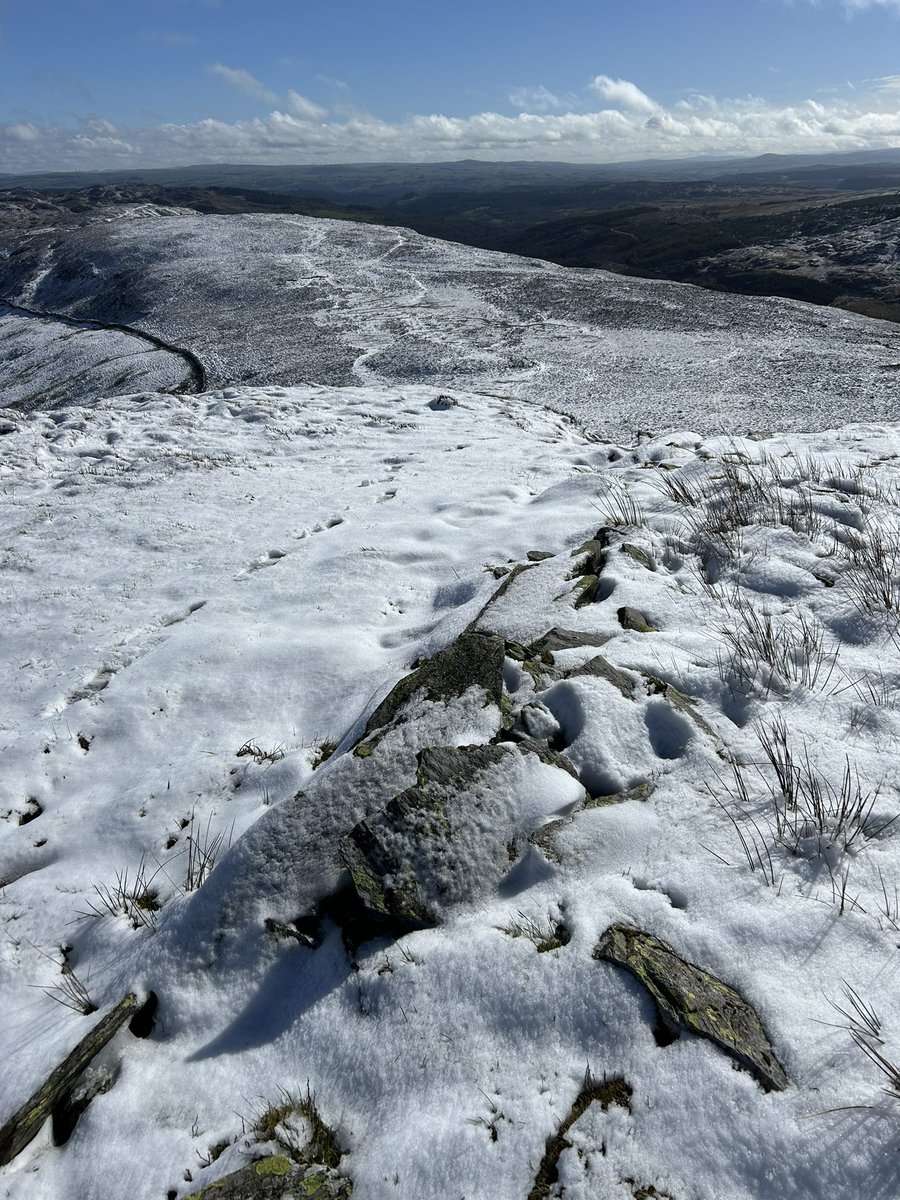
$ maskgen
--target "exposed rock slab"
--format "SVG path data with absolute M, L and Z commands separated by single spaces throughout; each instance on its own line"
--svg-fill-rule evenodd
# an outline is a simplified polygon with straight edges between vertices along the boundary
M 36 1136 L 45 1122 L 69 1094 L 73 1086 L 95 1057 L 127 1022 L 133 1018 L 139 1009 L 139 1002 L 135 994 L 129 994 L 98 1022 L 54 1071 L 50 1074 L 45 1082 L 0 1129 L 0 1166 L 10 1163 Z
M 500 707 L 503 695 L 503 676 L 504 641 L 499 637 L 466 631 L 454 642 L 399 681 L 369 717 L 363 734 L 364 739 L 402 717 L 405 709 L 417 695 L 432 701 L 446 701 L 460 696 L 473 687 L 480 687 L 485 692 L 485 703 Z
M 708 972 L 680 958 L 667 943 L 634 927 L 618 923 L 604 933 L 594 950 L 594 957 L 624 967 L 648 990 L 655 1004 L 661 1025 L 671 1042 L 687 1031 L 708 1039 L 753 1074 L 765 1090 L 784 1090 L 790 1081 L 775 1055 L 756 1012 L 736 991 Z
M 311 1167 L 298 1165 L 285 1155 L 275 1155 L 249 1164 L 237 1171 L 207 1185 L 192 1193 L 186 1200 L 348 1200 L 352 1193 L 352 1186 L 349 1180 L 326 1167 Z
M 359 898 L 368 912 L 393 919 L 408 930 L 436 924 L 447 905 L 467 900 L 484 887 L 498 883 L 510 866 L 508 847 L 519 834 L 531 831 L 522 828 L 523 814 L 518 811 L 519 796 L 530 784 L 529 773 L 546 769 L 545 754 L 536 755 L 517 744 L 505 743 L 493 745 L 427 749 L 420 754 L 417 784 L 395 797 L 383 811 L 360 823 L 341 842 L 341 852 Z M 583 789 L 561 771 L 554 772 L 565 782 L 564 795 L 583 795 Z M 534 815 L 531 828 L 541 820 Z

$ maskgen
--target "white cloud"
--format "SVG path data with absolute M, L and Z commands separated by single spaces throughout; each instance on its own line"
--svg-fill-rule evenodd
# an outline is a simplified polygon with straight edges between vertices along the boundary
M 278 96 L 257 79 L 248 71 L 242 68 L 231 68 L 220 63 L 215 63 L 208 68 L 210 72 L 222 78 L 232 86 L 248 95 L 269 104 L 278 104 Z
M 508 98 L 511 105 L 520 111 L 545 112 L 561 109 L 565 102 L 541 84 L 533 87 L 520 87 L 512 89 L 508 94 Z
M 128 130 L 93 118 L 74 129 L 23 123 L 0 125 L 0 158 L 7 172 L 185 164 L 206 162 L 305 163 L 369 161 L 430 161 L 472 157 L 501 160 L 528 158 L 596 162 L 661 157 L 756 155 L 766 152 L 824 152 L 900 145 L 899 79 L 891 76 L 786 106 L 758 97 L 728 99 L 699 94 L 686 96 L 668 108 L 656 103 L 631 82 L 598 75 L 603 84 L 590 90 L 607 104 L 589 109 L 508 115 L 488 111 L 469 116 L 419 114 L 393 124 L 358 109 L 334 109 L 329 113 L 294 91 L 267 115 L 232 123 L 209 119 L 190 124 L 170 123 Z
M 659 106 L 637 86 L 630 81 L 612 78 L 603 74 L 595 76 L 589 87 L 599 94 L 602 98 L 619 107 L 636 112 L 652 113 L 657 111 Z
M 40 128 L 30 123 L 20 122 L 0 127 L 0 138 L 5 134 L 12 142 L 37 142 L 44 136 Z
M 293 90 L 288 91 L 288 105 L 291 113 L 295 116 L 307 121 L 317 121 L 323 119 L 327 111 L 306 97 Z
M 841 0 L 842 6 L 850 12 L 860 11 L 871 8 L 882 8 L 891 9 L 900 14 L 900 0 Z

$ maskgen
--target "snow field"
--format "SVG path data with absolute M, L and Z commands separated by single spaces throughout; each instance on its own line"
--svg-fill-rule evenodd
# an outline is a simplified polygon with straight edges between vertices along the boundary
M 900 435 L 884 425 L 756 440 L 680 434 L 619 447 L 587 438 L 560 416 L 504 399 L 406 386 L 398 389 L 242 388 L 199 396 L 140 395 L 16 419 L 0 442 L 0 521 L 7 620 L 0 632 L 9 679 L 0 696 L 0 903 L 4 1061 L 3 1113 L 14 1111 L 93 1020 L 58 1004 L 60 948 L 102 1011 L 134 987 L 160 994 L 159 1024 L 150 1040 L 116 1039 L 117 1082 L 87 1108 L 68 1144 L 54 1148 L 47 1130 L 2 1173 L 8 1197 L 181 1197 L 247 1162 L 253 1117 L 284 1092 L 311 1090 L 346 1151 L 342 1165 L 359 1197 L 524 1197 L 586 1074 L 623 1076 L 633 1089 L 631 1108 L 592 1106 L 572 1128 L 558 1168 L 567 1199 L 655 1190 L 679 1199 L 894 1196 L 897 1105 L 831 1005 L 849 985 L 882 1016 L 885 1055 L 900 1054 L 895 977 L 900 649 L 890 584 L 880 604 L 865 580 L 878 576 L 858 542 L 881 538 L 888 561 L 900 514 Z M 498 804 L 527 826 L 561 819 L 514 863 L 498 889 L 472 885 L 439 926 L 363 947 L 353 970 L 333 926 L 317 950 L 269 938 L 262 918 L 292 919 L 296 896 L 320 897 L 341 879 L 328 840 L 411 783 L 419 744 L 481 744 L 494 734 L 491 715 L 472 694 L 387 735 L 384 778 L 373 784 L 350 750 L 371 710 L 419 658 L 447 646 L 475 619 L 502 582 L 491 569 L 523 562 L 531 549 L 554 555 L 520 574 L 480 618 L 480 626 L 527 645 L 555 626 L 609 638 L 605 644 L 556 652 L 558 675 L 601 654 L 634 685 L 630 696 L 596 675 L 537 678 L 508 658 L 505 675 L 511 705 L 562 746 L 592 798 L 651 784 L 650 798 L 576 810 L 576 781 L 550 766 L 495 782 Z M 615 921 L 635 922 L 738 990 L 757 1010 L 793 1085 L 769 1095 L 709 1043 L 689 1037 L 658 1047 L 652 1003 L 631 977 L 591 956 L 598 937 Z M 142 869 L 161 907 L 144 922 L 106 912 L 97 889 Z M 610 531 L 595 601 L 576 608 L 579 547 L 603 527 Z M 764 745 L 784 722 L 798 801 L 788 812 Z M 187 837 L 207 848 L 221 836 L 218 864 L 198 891 L 186 889 Z M 560 921 L 571 940 L 546 954 L 512 928 Z M 860 819 L 835 817 L 847 764 Z M 623 607 L 640 609 L 655 632 L 622 628 Z

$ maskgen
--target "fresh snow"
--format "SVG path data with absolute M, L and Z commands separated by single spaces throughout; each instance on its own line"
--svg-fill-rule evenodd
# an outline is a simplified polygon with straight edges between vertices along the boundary
M 897 746 L 900 729 L 897 612 L 857 603 L 852 536 L 896 538 L 900 527 L 900 433 L 886 424 L 753 439 L 683 431 L 614 446 L 539 405 L 457 389 L 377 386 L 232 388 L 193 397 L 147 393 L 36 413 L 2 413 L 0 480 L 6 680 L 0 696 L 0 863 L 2 1119 L 16 1110 L 95 1021 L 59 1004 L 62 952 L 102 1012 L 132 989 L 156 991 L 161 1002 L 154 1036 L 139 1042 L 124 1031 L 104 1055 L 120 1069 L 112 1089 L 93 1100 L 66 1146 L 53 1147 L 48 1127 L 0 1176 L 9 1200 L 148 1200 L 187 1195 L 259 1154 L 248 1128 L 267 1106 L 309 1089 L 346 1152 L 341 1164 L 359 1198 L 523 1199 L 586 1074 L 624 1076 L 633 1089 L 631 1110 L 594 1104 L 569 1132 L 553 1196 L 631 1198 L 643 1187 L 678 1200 L 894 1197 L 900 1103 L 846 1031 L 847 986 L 880 1014 L 885 1058 L 900 1059 Z M 415 736 L 448 745 L 486 742 L 495 732 L 490 713 L 472 693 L 391 733 L 376 791 L 355 793 L 352 747 L 372 709 L 415 662 L 454 641 L 531 549 L 554 555 L 518 576 L 481 619 L 482 626 L 524 643 L 557 626 L 609 637 L 601 652 L 634 683 L 633 699 L 593 675 L 536 681 L 510 658 L 504 675 L 513 706 L 540 736 L 556 735 L 593 796 L 653 783 L 651 798 L 572 812 L 580 788 L 559 769 L 493 776 L 498 810 L 531 827 L 562 818 L 549 839 L 527 848 L 497 889 L 472 885 L 435 928 L 364 946 L 352 967 L 333 927 L 318 950 L 271 938 L 263 918 L 290 919 L 341 881 L 332 840 L 414 781 Z M 615 921 L 635 922 L 738 990 L 757 1009 L 792 1086 L 769 1095 L 710 1043 L 691 1037 L 658 1047 L 651 1002 L 629 975 L 591 956 L 598 937 Z M 756 733 L 781 718 L 810 770 L 837 790 L 846 769 L 872 801 L 863 832 L 801 830 L 789 847 L 771 836 L 773 781 Z M 721 495 L 723 462 L 739 462 L 791 506 L 804 533 L 770 519 L 746 525 L 727 555 L 714 536 L 701 551 L 703 505 L 678 501 L 671 484 Z M 821 645 L 817 675 L 797 650 L 774 674 L 733 659 L 729 634 L 746 628 L 748 613 L 767 616 L 793 647 L 802 621 Z M 149 926 L 105 913 L 98 891 L 144 866 L 163 905 Z M 615 531 L 596 602 L 575 609 L 574 551 L 603 525 Z M 201 889 L 185 894 L 186 838 L 223 839 L 218 865 Z M 546 954 L 510 929 L 563 920 L 572 940 Z M 703 725 L 645 685 L 647 674 L 693 698 Z M 641 609 L 657 632 L 625 631 L 616 614 L 626 604 Z M 598 652 L 589 647 L 557 652 L 557 667 L 575 667 Z M 738 802 L 732 763 L 742 764 L 748 801 Z M 622 540 L 643 551 L 653 571 L 619 548 Z M 314 770 L 324 742 L 338 750 Z
M 405 230 L 285 215 L 205 216 L 123 206 L 100 209 L 84 224 L 0 236 L 5 298 L 36 309 L 103 321 L 125 321 L 198 354 L 213 386 L 321 384 L 391 388 L 415 383 L 511 397 L 564 411 L 602 435 L 628 441 L 641 429 L 806 430 L 832 428 L 859 414 L 882 422 L 896 419 L 896 370 L 900 357 L 898 325 L 788 300 L 734 296 L 685 285 L 584 270 L 439 241 Z M 172 385 L 137 379 L 111 390 L 124 393 Z M 110 389 L 87 387 L 81 393 L 87 403 Z

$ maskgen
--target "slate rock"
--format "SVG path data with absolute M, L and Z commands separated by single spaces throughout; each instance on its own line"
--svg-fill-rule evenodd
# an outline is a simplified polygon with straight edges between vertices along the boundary
M 603 679 L 619 690 L 625 698 L 632 698 L 634 687 L 633 681 L 623 672 L 615 667 L 601 655 L 597 655 L 586 663 L 564 673 L 563 678 L 569 679 L 577 677 L 591 676 Z
M 699 730 L 718 743 L 721 754 L 725 749 L 718 734 L 699 712 L 696 703 L 672 685 L 657 677 L 647 672 L 642 672 L 647 688 L 648 693 L 652 695 L 661 695 L 670 705 L 689 718 Z
M 765 1090 L 782 1091 L 789 1085 L 789 1079 L 775 1055 L 756 1012 L 736 991 L 708 972 L 680 958 L 667 943 L 632 926 L 616 923 L 603 934 L 594 950 L 594 957 L 624 967 L 646 988 L 655 1003 L 660 1023 L 669 1041 L 677 1039 L 684 1030 L 710 1040 L 733 1059 L 752 1073 Z
M 274 1155 L 251 1163 L 235 1172 L 200 1188 L 185 1200 L 349 1200 L 352 1194 L 352 1183 L 328 1167 L 298 1165 L 285 1155 Z
M 620 547 L 620 552 L 628 556 L 640 566 L 649 571 L 655 572 L 657 568 L 651 556 L 642 548 L 632 543 L 623 542 Z
M 655 784 L 651 781 L 646 781 L 627 790 L 615 793 L 593 796 L 585 801 L 585 809 L 608 807 L 629 801 L 644 802 L 650 799 L 655 789 Z
M 97 1055 L 138 1011 L 140 1006 L 135 994 L 128 994 L 93 1027 L 64 1060 L 53 1070 L 44 1083 L 0 1129 L 0 1166 L 10 1163 L 36 1136 L 45 1122 L 69 1097 L 75 1084 Z
M 371 715 L 365 727 L 363 738 L 401 718 L 403 709 L 417 696 L 433 701 L 450 700 L 461 696 L 473 686 L 484 690 L 487 702 L 500 707 L 503 696 L 503 663 L 505 648 L 502 638 L 466 631 L 454 642 L 399 681 Z
M 531 657 L 540 657 L 542 653 L 547 652 L 553 653 L 557 651 L 580 648 L 586 646 L 602 647 L 611 640 L 612 635 L 600 635 L 582 631 L 570 630 L 558 627 L 554 627 L 531 645 L 529 649 Z
M 358 823 L 341 841 L 340 852 L 363 908 L 378 918 L 390 918 L 401 931 L 436 925 L 447 905 L 464 902 L 492 883 L 499 883 L 509 868 L 508 844 L 529 830 L 522 829 L 517 796 L 535 760 L 553 765 L 553 752 L 542 746 L 536 755 L 528 746 L 507 742 L 477 746 L 428 748 L 420 753 L 416 785 L 399 794 L 380 812 Z
M 623 629 L 644 633 L 656 632 L 657 630 L 639 610 L 630 606 L 623 606 L 616 611 L 619 622 Z

